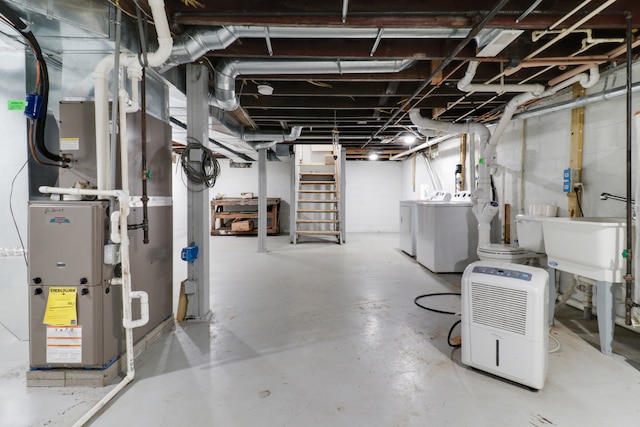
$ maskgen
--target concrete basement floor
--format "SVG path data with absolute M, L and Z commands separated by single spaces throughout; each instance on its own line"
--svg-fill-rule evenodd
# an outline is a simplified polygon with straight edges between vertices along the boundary
M 415 296 L 429 292 L 459 292 L 460 275 L 434 275 L 399 250 L 397 233 L 377 234 L 348 234 L 347 244 L 317 243 L 288 244 L 288 236 L 268 237 L 269 253 L 256 253 L 257 238 L 221 236 L 211 238 L 211 301 L 214 317 L 210 323 L 185 323 L 161 338 L 136 360 L 136 380 L 93 421 L 92 426 L 540 426 L 637 426 L 640 409 L 639 335 L 615 331 L 625 342 L 616 341 L 614 351 L 625 353 L 605 356 L 589 342 L 593 334 L 579 325 L 580 311 L 564 311 L 551 332 L 561 343 L 561 349 L 549 356 L 549 370 L 544 389 L 538 392 L 467 368 L 460 363 L 460 351 L 447 346 L 447 332 L 457 318 L 425 311 L 412 304 Z M 111 388 L 26 389 L 25 372 L 28 367 L 28 343 L 18 341 L 0 326 L 0 426 L 70 426 Z M 459 297 L 442 297 L 423 301 L 427 306 L 459 311 Z

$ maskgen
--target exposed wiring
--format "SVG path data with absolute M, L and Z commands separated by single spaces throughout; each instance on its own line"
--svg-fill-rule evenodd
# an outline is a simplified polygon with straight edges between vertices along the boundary
M 26 24 L 4 2 L 0 0 L 0 12 L 4 17 L 4 21 L 27 41 L 35 57 L 37 67 L 35 92 L 42 100 L 41 106 L 39 114 L 44 116 L 33 119 L 29 118 L 30 122 L 35 123 L 35 146 L 39 152 L 52 161 L 62 163 L 62 165 L 47 164 L 38 162 L 49 166 L 54 166 L 67 167 L 66 163 L 71 159 L 66 159 L 49 151 L 46 146 L 44 140 L 46 120 L 48 108 L 49 86 L 49 79 L 47 66 L 40 47 L 35 37 Z
M 579 215 L 580 217 L 584 217 L 584 214 L 581 205 L 581 201 L 580 196 L 577 185 L 575 188 L 574 186 L 574 191 L 576 195 L 576 199 L 579 211 Z
M 187 144 L 180 155 L 180 161 L 183 172 L 189 181 L 196 184 L 203 184 L 209 188 L 213 188 L 220 173 L 220 166 L 212 150 L 204 146 L 198 141 L 193 138 L 187 138 Z M 198 167 L 194 165 L 193 157 L 199 155 L 199 159 L 197 159 Z
M 442 293 L 435 293 L 420 295 L 414 299 L 414 303 L 419 307 L 432 312 L 443 314 L 456 316 L 461 315 L 458 313 L 436 309 L 422 305 L 417 301 L 423 298 L 439 296 L 447 296 L 451 295 L 456 296 L 460 296 L 460 293 L 455 293 L 446 292 Z M 453 324 L 448 333 L 447 340 L 448 345 L 452 347 L 457 348 L 461 347 L 461 343 L 454 343 L 451 341 L 451 337 L 456 326 L 461 323 L 460 319 Z
M 11 216 L 20 242 L 25 263 L 28 268 L 28 262 L 27 258 L 24 244 L 15 216 L 13 209 L 12 203 L 12 199 L 14 188 L 15 181 L 28 163 L 27 159 L 20 168 L 13 178 L 11 183 L 10 192 L 9 207 Z
M 124 14 L 132 18 L 137 19 L 137 16 L 131 12 L 128 11 L 123 8 L 119 3 L 119 1 L 107 0 L 110 4 L 121 10 Z M 144 9 L 140 8 L 142 13 L 151 19 L 151 17 Z M 139 7 L 138 2 L 134 0 L 137 6 Z

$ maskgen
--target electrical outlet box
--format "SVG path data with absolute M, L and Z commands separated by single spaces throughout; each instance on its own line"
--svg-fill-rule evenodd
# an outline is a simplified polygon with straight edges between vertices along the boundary
M 572 168 L 570 169 L 565 169 L 563 172 L 563 191 L 566 193 L 570 193 L 573 191 L 577 184 L 581 183 L 581 169 L 577 168 Z

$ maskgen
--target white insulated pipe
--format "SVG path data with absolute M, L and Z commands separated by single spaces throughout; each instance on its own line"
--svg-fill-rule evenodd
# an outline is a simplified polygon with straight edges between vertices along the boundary
M 478 65 L 478 61 L 470 61 L 464 76 L 457 84 L 458 89 L 464 92 L 484 92 L 499 93 L 497 94 L 508 92 L 531 92 L 538 95 L 544 91 L 544 86 L 539 84 L 471 84 L 477 70 Z
M 108 125 L 109 121 L 108 107 L 109 97 L 108 86 L 109 74 L 113 70 L 115 57 L 115 53 L 104 57 L 95 68 L 93 75 L 95 90 L 95 104 L 96 154 L 97 186 L 98 190 L 107 190 L 109 186 L 109 177 L 111 161 L 115 160 L 110 158 Z M 149 67 L 157 67 L 163 64 L 171 53 L 173 44 L 164 7 L 164 0 L 148 0 L 156 29 L 159 48 L 154 52 L 147 54 L 147 62 Z M 137 55 L 130 53 L 119 53 L 119 62 L 121 66 L 126 68 L 135 67 L 140 67 Z
M 128 144 L 127 121 L 127 112 L 126 110 L 128 102 L 128 95 L 125 89 L 121 88 L 118 95 L 119 105 L 119 121 L 120 125 L 119 129 L 120 137 L 120 156 L 121 178 L 121 186 L 122 190 L 129 192 L 128 157 Z
M 491 134 L 489 129 L 483 124 L 473 122 L 465 123 L 451 123 L 430 119 L 422 116 L 419 109 L 411 109 L 409 112 L 409 116 L 413 124 L 417 126 L 420 132 L 423 133 L 423 130 L 432 130 L 444 133 L 453 134 L 460 134 L 464 133 L 469 134 L 474 134 L 478 136 L 482 144 L 487 143 Z
M 498 204 L 492 201 L 491 192 L 491 168 L 495 163 L 496 147 L 517 108 L 521 105 L 534 99 L 550 96 L 578 81 L 585 89 L 594 86 L 599 80 L 599 68 L 595 66 L 590 69 L 590 74 L 582 73 L 546 90 L 540 91 L 541 85 L 535 85 L 535 91 L 522 93 L 516 96 L 509 101 L 498 124 L 493 133 L 489 136 L 488 129 L 482 125 L 473 129 L 482 139 L 480 158 L 478 160 L 478 188 L 473 192 L 474 212 L 478 220 L 479 237 L 478 242 L 479 247 L 490 245 L 491 220 L 498 211 Z M 456 133 L 471 132 L 471 124 L 460 124 L 444 123 L 422 117 L 418 110 L 413 109 L 408 113 L 412 121 L 419 129 L 428 129 Z M 471 61 L 468 69 L 463 79 L 463 84 L 457 87 L 468 89 L 477 69 L 477 62 Z M 501 91 L 502 85 L 479 85 L 492 88 L 496 91 Z

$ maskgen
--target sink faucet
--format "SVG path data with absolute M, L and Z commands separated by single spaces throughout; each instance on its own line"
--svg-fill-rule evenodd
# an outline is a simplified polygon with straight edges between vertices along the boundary
M 620 196 L 613 195 L 609 193 L 603 192 L 600 196 L 601 201 L 602 200 L 606 200 L 610 199 L 616 201 L 627 202 L 627 198 Z M 635 204 L 635 200 L 631 199 L 631 204 L 633 205 L 632 210 L 632 216 L 634 220 L 636 219 Z
M 609 193 L 604 192 L 600 194 L 600 198 L 601 200 L 605 200 L 609 199 L 623 202 L 627 203 L 627 198 L 621 196 L 617 196 Z M 632 199 L 630 203 L 635 204 L 635 200 Z

